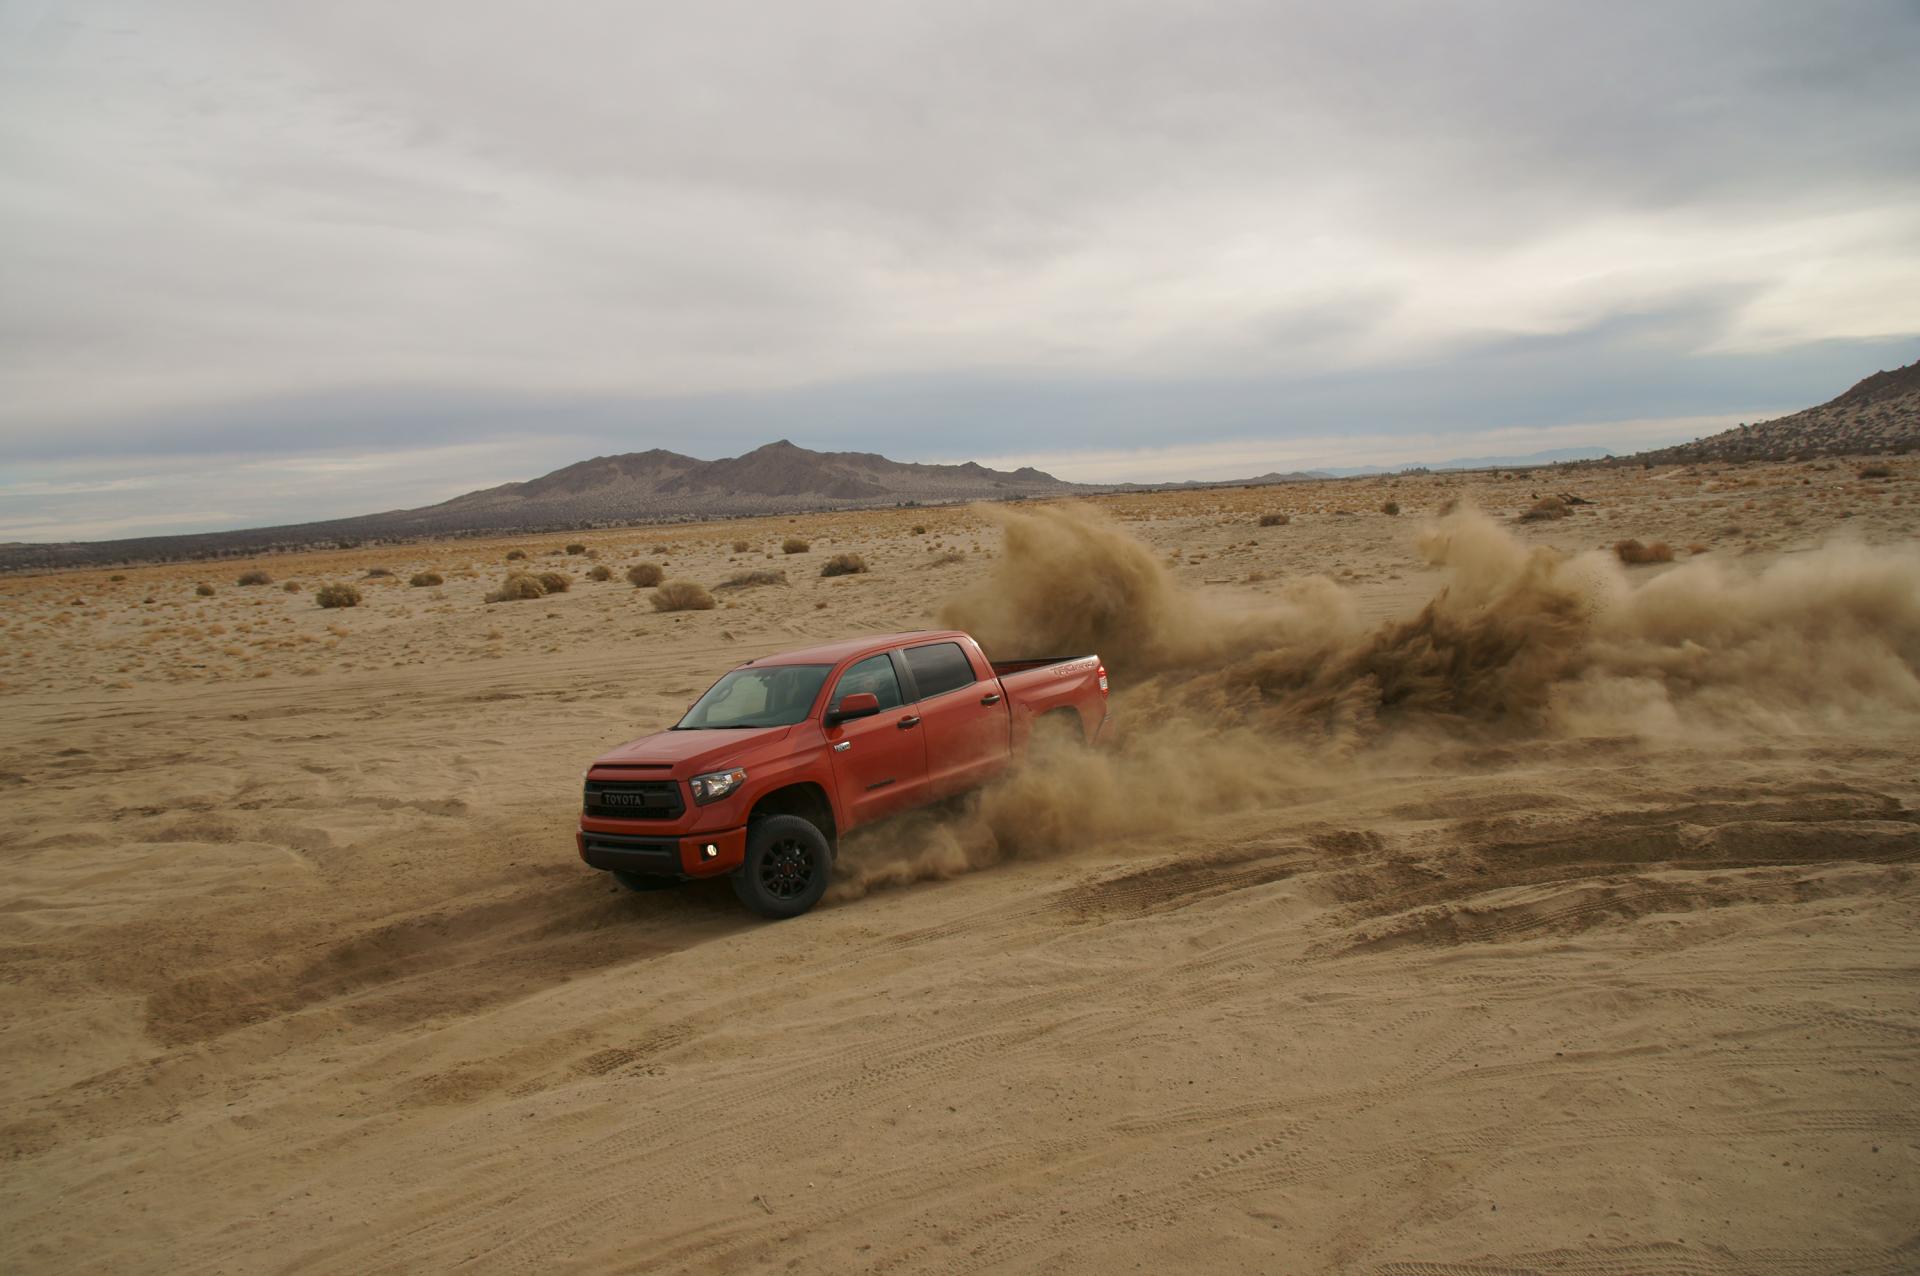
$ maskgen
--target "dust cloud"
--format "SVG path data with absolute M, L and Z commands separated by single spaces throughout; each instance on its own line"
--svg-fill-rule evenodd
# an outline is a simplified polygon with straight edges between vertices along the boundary
M 1417 552 L 1446 575 L 1442 589 L 1410 614 L 1369 628 L 1359 622 L 1346 592 L 1321 575 L 1294 580 L 1259 610 L 1235 609 L 1183 587 L 1145 544 L 1085 506 L 988 511 L 1004 530 L 1005 552 L 985 581 L 944 609 L 942 622 L 972 631 L 990 652 L 1015 657 L 1100 653 L 1113 675 L 1117 739 L 1101 751 L 1050 747 L 943 819 L 929 814 L 854 841 L 833 892 L 834 899 L 1113 839 L 1170 831 L 1196 813 L 1270 804 L 1335 772 L 1357 781 L 1383 759 L 1459 757 L 1461 743 L 1599 735 L 1630 736 L 1652 744 L 1920 714 L 1920 553 L 1837 544 L 1783 557 L 1753 573 L 1701 558 L 1656 575 L 1630 574 L 1608 550 L 1572 555 L 1522 543 L 1492 519 L 1467 507 L 1439 516 L 1418 535 Z

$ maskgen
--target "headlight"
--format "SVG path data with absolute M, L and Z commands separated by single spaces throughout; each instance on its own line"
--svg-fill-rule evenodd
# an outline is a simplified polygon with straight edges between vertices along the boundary
M 747 779 L 747 772 L 740 767 L 698 776 L 689 781 L 696 804 L 707 804 L 730 795 Z

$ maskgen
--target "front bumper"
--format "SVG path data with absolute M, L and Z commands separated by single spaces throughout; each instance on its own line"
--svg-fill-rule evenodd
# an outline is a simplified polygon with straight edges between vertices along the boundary
M 701 878 L 728 873 L 744 862 L 746 835 L 745 826 L 717 832 L 704 832 L 687 835 L 649 835 L 607 832 L 589 828 L 583 823 L 576 833 L 576 844 L 582 860 L 595 869 L 625 871 L 650 876 Z M 705 853 L 708 847 L 714 848 L 711 857 Z

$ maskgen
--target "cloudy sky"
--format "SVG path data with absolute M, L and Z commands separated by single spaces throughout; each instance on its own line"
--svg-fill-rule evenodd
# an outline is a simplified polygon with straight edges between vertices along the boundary
M 1068 478 L 1186 478 L 1593 445 L 1626 452 L 1801 407 L 1920 354 L 1920 13 L 1916 2 L 1209 3 L 640 2 L 0 0 L 0 540 L 92 538 L 282 522 L 427 503 L 599 454 L 659 446 L 710 458 L 777 439 L 919 460 L 1038 464 Z

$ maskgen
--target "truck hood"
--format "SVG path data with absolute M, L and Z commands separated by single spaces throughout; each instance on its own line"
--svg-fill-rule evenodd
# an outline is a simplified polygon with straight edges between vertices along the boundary
M 748 729 L 670 730 L 637 739 L 597 758 L 594 765 L 667 765 L 684 776 L 732 763 L 738 765 L 765 746 L 784 740 L 792 730 L 791 726 Z

